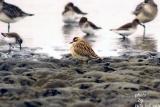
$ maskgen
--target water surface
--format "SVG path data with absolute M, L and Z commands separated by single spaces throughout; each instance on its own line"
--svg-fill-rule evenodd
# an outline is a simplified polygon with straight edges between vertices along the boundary
M 132 21 L 135 17 L 131 14 L 135 7 L 141 0 L 33 0 L 7 0 L 5 1 L 11 3 L 18 6 L 27 12 L 34 13 L 36 16 L 26 18 L 18 22 L 11 25 L 11 31 L 19 33 L 21 35 L 25 42 L 22 46 L 33 47 L 40 47 L 43 49 L 39 51 L 50 55 L 55 57 L 60 58 L 62 54 L 69 53 L 69 43 L 74 36 L 84 36 L 79 27 L 75 26 L 70 26 L 66 25 L 62 22 L 62 18 L 61 14 L 64 8 L 64 5 L 70 1 L 72 1 L 84 11 L 88 13 L 87 17 L 93 22 L 104 29 L 97 31 L 95 36 L 85 38 L 90 41 L 94 49 L 98 55 L 102 57 L 107 56 L 117 56 L 125 53 L 126 52 L 131 52 L 156 51 L 160 52 L 160 39 L 159 35 L 160 21 L 160 16 L 158 15 L 156 19 L 150 23 L 146 24 L 147 26 L 147 34 L 145 39 L 143 40 L 142 36 L 143 32 L 143 28 L 139 25 L 137 32 L 124 41 L 120 36 L 108 30 L 111 29 L 116 28 L 128 22 Z M 7 32 L 7 24 L 0 22 L 0 32 Z M 160 0 L 155 0 L 156 4 L 160 4 Z

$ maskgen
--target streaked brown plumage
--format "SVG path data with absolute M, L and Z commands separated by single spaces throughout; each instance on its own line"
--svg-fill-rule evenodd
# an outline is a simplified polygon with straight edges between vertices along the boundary
M 87 42 L 83 39 L 79 37 L 74 37 L 73 41 L 71 43 L 72 45 L 70 49 L 71 53 L 74 58 L 82 60 L 93 59 L 99 58 L 97 54 L 95 53 L 91 47 L 88 42 Z

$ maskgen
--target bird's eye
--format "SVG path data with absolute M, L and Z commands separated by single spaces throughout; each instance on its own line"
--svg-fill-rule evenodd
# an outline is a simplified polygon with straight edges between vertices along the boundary
M 74 42 L 78 41 L 78 38 L 74 38 L 73 40 Z

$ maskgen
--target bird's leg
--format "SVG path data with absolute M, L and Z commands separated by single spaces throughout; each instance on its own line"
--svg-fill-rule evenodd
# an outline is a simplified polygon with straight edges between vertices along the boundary
M 89 32 L 88 34 L 87 32 L 86 37 L 90 36 Z
M 146 26 L 143 24 L 139 24 L 144 28 L 143 35 L 143 39 L 145 37 L 146 33 Z
M 146 32 L 146 26 L 144 24 L 143 28 L 144 26 L 143 38 L 145 38 Z
M 10 31 L 10 23 L 8 23 L 8 34 Z
M 21 43 L 20 42 L 19 47 L 21 51 L 22 49 Z
M 125 40 L 126 39 L 125 35 L 121 34 L 120 34 L 123 38 L 121 39 Z
M 12 48 L 11 50 L 12 46 L 13 45 L 9 44 L 9 48 L 8 53 L 11 53 Z
M 125 38 L 127 37 L 123 36 L 123 40 L 127 39 Z

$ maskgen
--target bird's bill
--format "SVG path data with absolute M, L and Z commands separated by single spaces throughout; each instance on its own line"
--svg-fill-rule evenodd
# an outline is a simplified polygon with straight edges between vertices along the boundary
M 71 45 L 73 42 L 70 42 Z
M 5 33 L 1 33 L 2 36 L 6 37 Z
M 21 51 L 22 49 L 22 48 L 21 44 L 19 44 L 20 48 Z

